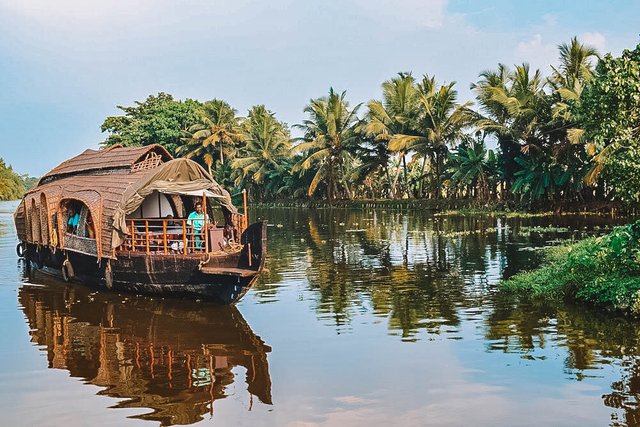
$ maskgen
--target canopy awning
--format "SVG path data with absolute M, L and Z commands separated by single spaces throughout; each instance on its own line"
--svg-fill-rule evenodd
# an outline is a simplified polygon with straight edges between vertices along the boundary
M 124 236 L 129 233 L 125 219 L 127 215 L 135 211 L 142 203 L 146 197 L 155 191 L 167 194 L 176 194 L 200 197 L 204 194 L 215 201 L 224 209 L 231 213 L 236 213 L 237 209 L 232 203 L 230 194 L 212 178 L 200 165 L 189 159 L 181 158 L 169 161 L 150 171 L 124 193 L 120 205 L 116 208 L 113 219 L 113 225 L 112 248 L 116 248 L 124 242 Z
M 179 195 L 186 196 L 199 197 L 206 196 L 207 198 L 211 198 L 215 199 L 221 196 L 209 190 L 192 190 L 190 191 L 160 191 L 161 193 L 169 195 Z

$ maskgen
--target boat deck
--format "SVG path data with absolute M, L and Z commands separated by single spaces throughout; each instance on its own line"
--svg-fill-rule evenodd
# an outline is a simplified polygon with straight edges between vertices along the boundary
M 250 277 L 255 275 L 259 272 L 255 270 L 237 268 L 219 267 L 203 267 L 199 270 L 205 274 L 219 275 L 223 275 L 241 277 Z

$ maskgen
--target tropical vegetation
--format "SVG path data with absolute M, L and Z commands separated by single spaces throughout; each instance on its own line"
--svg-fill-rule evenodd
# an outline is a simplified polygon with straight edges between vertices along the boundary
M 20 199 L 26 190 L 32 187 L 35 183 L 36 179 L 25 175 L 20 175 L 15 172 L 11 166 L 6 164 L 2 158 L 0 158 L 0 201 Z
M 553 247 L 546 254 L 546 262 L 539 269 L 518 274 L 501 284 L 502 288 L 530 299 L 542 299 L 553 300 L 570 299 L 601 306 L 608 309 L 640 314 L 640 220 L 632 224 L 615 228 L 610 234 L 596 238 L 591 238 L 575 243 Z
M 263 105 L 252 106 L 244 116 L 223 100 L 178 100 L 162 92 L 128 107 L 118 106 L 124 114 L 107 118 L 101 128 L 107 135 L 104 146 L 162 144 L 174 155 L 194 158 L 226 186 L 249 189 L 252 198 L 264 201 L 295 198 L 336 200 L 367 199 L 405 199 L 461 200 L 480 206 L 497 203 L 530 207 L 599 202 L 636 205 L 640 200 L 640 45 L 617 56 L 603 55 L 574 38 L 558 47 L 558 64 L 545 73 L 525 63 L 512 66 L 498 64 L 495 69 L 482 71 L 471 85 L 475 100 L 460 101 L 456 82 L 443 82 L 428 74 L 417 77 L 410 72 L 401 72 L 382 83 L 380 97 L 361 104 L 350 103 L 346 92 L 330 88 L 326 96 L 311 99 L 303 109 L 306 118 L 290 127 Z

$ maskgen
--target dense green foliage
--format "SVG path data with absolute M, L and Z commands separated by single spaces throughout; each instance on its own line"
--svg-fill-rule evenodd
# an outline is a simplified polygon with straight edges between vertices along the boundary
M 20 176 L 13 170 L 11 166 L 6 165 L 3 159 L 0 158 L 0 201 L 20 199 L 25 191 L 33 186 L 37 179 L 29 176 Z
M 137 102 L 131 107 L 118 106 L 125 114 L 121 116 L 109 116 L 101 126 L 101 131 L 110 133 L 103 145 L 120 144 L 124 146 L 159 144 L 163 146 L 174 156 L 181 144 L 182 133 L 198 122 L 197 110 L 201 107 L 201 103 L 190 99 L 183 101 L 175 101 L 171 95 L 164 93 L 160 93 L 156 96 L 151 95 L 144 102 Z
M 590 180 L 597 183 L 599 173 L 603 171 L 600 185 L 608 184 L 616 197 L 629 202 L 640 202 L 640 129 L 640 44 L 633 51 L 626 50 L 619 59 L 608 54 L 597 64 L 595 80 L 585 88 L 580 99 L 580 103 L 574 106 L 575 114 L 584 131 L 583 137 L 592 152 L 596 153 L 594 166 L 591 171 Z
M 109 133 L 104 144 L 142 145 L 160 143 L 175 155 L 189 156 L 202 163 L 216 179 L 229 186 L 249 188 L 253 197 L 261 199 L 304 197 L 335 199 L 464 199 L 478 205 L 505 203 L 547 207 L 551 204 L 618 201 L 640 203 L 640 147 L 637 140 L 640 127 L 640 45 L 616 58 L 609 54 L 600 60 L 599 53 L 575 39 L 559 46 L 559 65 L 551 68 L 548 76 L 525 63 L 511 67 L 499 63 L 496 69 L 482 72 L 472 86 L 477 102 L 459 102 L 455 83 L 438 83 L 434 76 L 425 74 L 420 79 L 405 71 L 382 83 L 381 99 L 366 102 L 363 114 L 358 115 L 361 103 L 351 108 L 345 93 L 330 89 L 328 96 L 311 99 L 304 109 L 307 118 L 293 127 L 303 135 L 291 139 L 289 128 L 264 106 L 252 107 L 245 118 L 226 102 L 216 99 L 210 101 L 178 100 L 163 92 L 131 107 L 119 107 L 125 115 L 106 118 L 101 130 Z
M 502 283 L 502 288 L 530 298 L 571 299 L 602 306 L 610 309 L 629 311 L 635 314 L 640 314 L 640 221 L 633 224 L 616 228 L 608 235 L 597 238 L 590 238 L 577 243 L 550 248 L 546 254 L 546 263 L 539 269 L 519 274 Z

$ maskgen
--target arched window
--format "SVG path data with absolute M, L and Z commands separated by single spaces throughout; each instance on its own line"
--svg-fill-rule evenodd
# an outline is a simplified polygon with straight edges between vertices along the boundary
M 63 199 L 60 204 L 61 223 L 64 227 L 60 232 L 64 239 L 64 245 L 65 249 L 95 256 L 97 255 L 96 228 L 97 226 L 89 208 L 84 202 L 76 199 Z
M 47 201 L 45 194 L 41 192 L 40 201 L 40 227 L 42 236 L 41 242 L 46 245 L 50 244 L 49 243 L 49 215 Z
M 31 224 L 32 237 L 32 241 L 36 243 L 42 243 L 41 237 L 40 216 L 38 208 L 35 199 L 32 199 L 30 213 L 29 217 Z

